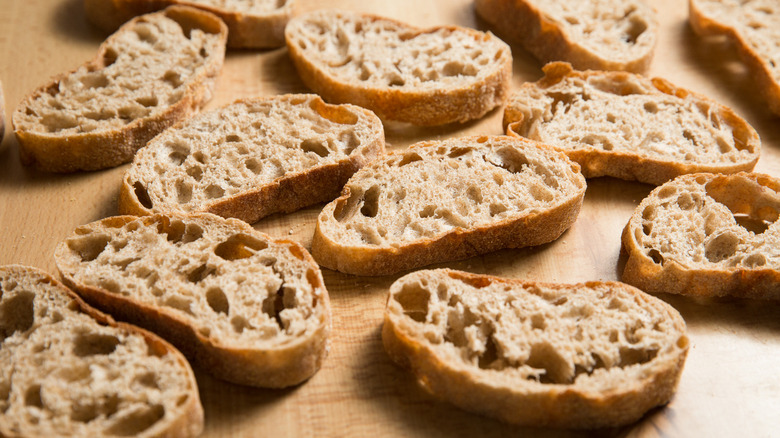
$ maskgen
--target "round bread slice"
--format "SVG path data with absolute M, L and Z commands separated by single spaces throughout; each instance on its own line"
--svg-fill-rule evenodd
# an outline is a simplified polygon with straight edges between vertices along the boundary
M 143 215 L 167 211 L 192 212 L 209 212 L 225 217 L 235 217 L 251 223 L 276 212 L 292 212 L 304 207 L 336 198 L 350 176 L 357 170 L 384 152 L 384 133 L 381 121 L 371 112 L 353 105 L 328 105 L 315 95 L 285 95 L 272 97 L 241 100 L 217 109 L 199 114 L 163 132 L 138 152 L 124 178 L 120 194 L 119 211 L 123 214 Z
M 397 21 L 369 15 L 332 10 L 320 10 L 292 18 L 285 30 L 288 50 L 302 80 L 308 87 L 328 101 L 338 103 L 352 103 L 370 109 L 383 119 L 394 120 L 420 125 L 438 125 L 480 118 L 492 109 L 503 104 L 507 96 L 512 74 L 512 59 L 510 47 L 493 35 L 467 28 L 452 26 L 419 29 Z
M 747 298 L 780 299 L 780 226 L 780 179 L 766 175 L 749 173 L 740 173 L 733 175 L 699 174 L 681 176 L 655 189 L 638 206 L 625 228 L 622 236 L 623 248 L 629 254 L 621 279 L 650 293 L 672 293 L 696 296 L 733 296 Z
M 190 366 L 182 355 L 169 344 L 155 335 L 133 326 L 115 322 L 108 316 L 88 306 L 71 291 L 43 271 L 25 266 L 0 266 L 0 435 L 5 437 L 34 436 L 64 436 L 85 437 L 108 436 L 165 437 L 196 437 L 203 431 L 203 414 L 196 382 Z
M 588 428 L 612 427 L 633 423 L 653 407 L 668 403 L 676 390 L 689 346 L 685 324 L 679 313 L 666 303 L 626 284 L 614 282 L 590 282 L 582 284 L 549 284 L 507 279 L 448 270 L 423 270 L 401 277 L 390 288 L 382 333 L 385 349 L 393 360 L 413 373 L 421 386 L 438 398 L 462 408 L 510 423 L 539 427 Z
M 326 205 L 318 217 L 312 244 L 312 254 L 321 266 L 356 275 L 386 275 L 434 263 L 461 259 L 501 249 L 539 245 L 556 239 L 573 224 L 580 210 L 586 187 L 578 166 L 561 153 L 531 140 L 501 136 L 480 136 L 418 143 L 404 151 L 391 153 L 358 171 L 347 183 L 340 197 Z
M 574 71 L 567 63 L 551 63 L 544 67 L 545 77 L 537 82 L 524 84 L 510 99 L 505 110 L 503 123 L 508 135 L 523 136 L 552 145 L 580 164 L 586 178 L 608 176 L 658 185 L 682 174 L 701 172 L 730 173 L 753 170 L 760 155 L 760 139 L 753 127 L 727 107 L 720 105 L 705 97 L 675 86 L 660 78 L 650 79 L 626 72 Z
M 51 172 L 68 172 L 109 168 L 131 161 L 136 151 L 167 127 L 193 114 L 211 98 L 216 81 L 223 65 L 227 28 L 218 17 L 199 9 L 177 6 L 163 11 L 138 17 L 124 25 L 100 45 L 96 58 L 74 71 L 58 76 L 29 95 L 20 103 L 13 115 L 14 129 L 19 142 L 21 163 Z
M 313 375 L 320 367 L 326 355 L 330 328 L 330 306 L 328 294 L 318 267 L 303 247 L 293 241 L 275 240 L 255 230 L 244 222 L 204 213 L 195 215 L 161 214 L 142 217 L 122 216 L 109 218 L 79 227 L 56 248 L 55 260 L 64 281 L 89 303 L 119 319 L 131 322 L 155 332 L 175 345 L 189 358 L 216 377 L 240 384 L 277 388 L 299 384 Z

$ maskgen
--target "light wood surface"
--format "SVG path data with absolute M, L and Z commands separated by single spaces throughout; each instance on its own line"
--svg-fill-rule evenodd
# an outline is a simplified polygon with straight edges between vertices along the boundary
M 728 436 L 761 437 L 777 436 L 780 417 L 780 304 L 728 299 L 700 301 L 674 296 L 661 296 L 679 310 L 687 322 L 692 345 L 677 395 L 667 407 L 652 411 L 639 423 L 620 429 L 586 433 L 511 427 L 440 403 L 417 387 L 412 377 L 392 364 L 384 352 L 380 340 L 381 319 L 387 288 L 398 276 L 374 278 L 355 277 L 325 270 L 323 274 L 332 299 L 334 319 L 331 351 L 321 371 L 301 386 L 281 391 L 246 388 L 221 382 L 196 369 L 206 416 L 206 436 L 373 436 L 644 436 Z M 127 166 L 96 172 L 67 175 L 42 174 L 20 166 L 16 141 L 10 128 L 10 115 L 23 96 L 58 73 L 71 70 L 92 57 L 105 36 L 85 22 L 82 0 L 3 0 L 0 7 L 0 75 L 5 93 L 7 131 L 0 150 L 0 264 L 16 263 L 36 266 L 55 273 L 52 255 L 55 245 L 79 225 L 115 214 L 121 175 Z M 557 241 L 535 248 L 503 251 L 446 265 L 457 269 L 525 279 L 566 282 L 618 279 L 623 260 L 620 256 L 620 233 L 634 208 L 653 187 L 608 178 L 590 179 L 583 209 L 575 225 Z M 660 13 L 661 36 L 650 72 L 731 106 L 757 129 L 764 144 L 757 171 L 780 176 L 780 120 L 769 113 L 731 48 L 719 40 L 700 41 L 687 25 L 687 9 L 683 0 L 649 0 Z M 268 51 L 229 51 L 211 108 L 241 97 L 306 91 L 284 49 Z M 299 1 L 299 10 L 330 6 L 376 13 L 421 26 L 455 24 L 486 29 L 485 23 L 477 19 L 470 0 L 379 0 Z M 502 110 L 470 124 L 421 129 L 399 124 L 386 124 L 388 150 L 402 149 L 416 141 L 472 134 L 500 134 Z M 275 236 L 293 238 L 309 248 L 319 205 L 290 215 L 277 215 L 261 221 L 254 227 Z M 540 63 L 514 44 L 514 86 L 541 77 Z

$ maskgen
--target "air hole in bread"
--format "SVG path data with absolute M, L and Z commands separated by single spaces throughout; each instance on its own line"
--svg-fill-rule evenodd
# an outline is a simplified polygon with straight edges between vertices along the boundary
M 195 269 L 190 272 L 187 276 L 187 280 L 192 283 L 198 283 L 216 272 L 215 268 L 206 264 L 202 264 Z
M 24 397 L 24 402 L 26 406 L 30 406 L 40 408 L 44 407 L 41 395 L 41 386 L 36 384 L 29 387 L 26 389 Z
M 107 86 L 110 82 L 108 78 L 104 73 L 100 72 L 93 72 L 95 73 L 88 74 L 82 77 L 80 81 L 85 87 L 90 88 L 102 88 Z
M 646 31 L 648 27 L 647 23 L 637 16 L 638 15 L 634 15 L 629 18 L 629 26 L 625 31 L 624 38 L 627 43 L 631 44 L 635 44 L 640 36 Z
M 210 199 L 214 199 L 219 198 L 223 196 L 225 192 L 223 188 L 216 184 L 210 184 L 204 191 L 206 197 Z
M 473 149 L 472 148 L 464 147 L 453 147 L 447 155 L 449 157 L 454 159 L 465 155 L 473 151 Z
M 228 299 L 226 295 L 221 288 L 217 287 L 210 287 L 206 292 L 206 297 L 207 303 L 212 310 L 217 313 L 222 313 L 228 316 L 229 310 L 229 303 Z
M 203 175 L 203 171 L 202 167 L 197 165 L 194 165 L 187 168 L 186 173 L 196 181 L 199 182 L 201 181 Z
M 111 238 L 110 236 L 100 234 L 98 235 L 87 235 L 77 238 L 69 239 L 67 244 L 70 249 L 78 254 L 82 262 L 86 262 L 93 261 L 103 252 Z
M 102 61 L 103 67 L 108 67 L 115 63 L 118 57 L 118 53 L 114 49 L 109 47 L 104 52 L 102 57 Z
M 466 191 L 466 195 L 470 201 L 476 204 L 482 204 L 483 200 L 482 190 L 477 186 L 470 186 Z
M 250 257 L 257 252 L 267 248 L 268 243 L 246 234 L 235 234 L 215 247 L 214 251 L 216 255 L 226 260 L 231 261 L 238 260 Z
M 158 104 L 158 98 L 153 95 L 151 96 L 140 97 L 136 99 L 136 102 L 144 106 L 145 107 L 156 107 Z
M 193 186 L 183 181 L 178 181 L 175 186 L 177 193 L 177 202 L 181 204 L 185 204 L 191 201 L 193 192 Z
M 208 56 L 208 52 L 205 47 L 201 47 L 199 51 L 199 53 L 200 57 L 205 58 L 209 57 Z
M 633 365 L 646 363 L 656 357 L 658 350 L 654 349 L 649 349 L 637 348 L 625 346 L 621 346 L 619 349 L 619 355 L 620 357 L 619 366 L 624 367 Z
M 137 376 L 134 380 L 139 384 L 145 387 L 155 389 L 159 389 L 160 387 L 157 380 L 157 375 L 153 372 L 147 372 Z
M 517 149 L 510 147 L 502 147 L 496 151 L 496 161 L 488 160 L 491 164 L 504 169 L 512 173 L 518 173 L 522 171 L 523 166 L 529 165 L 529 161 L 527 157 Z
M 570 383 L 573 377 L 574 371 L 573 366 L 564 358 L 561 355 L 553 345 L 547 342 L 540 342 L 532 345 L 526 364 L 534 368 L 546 370 L 540 377 L 541 383 L 552 383 L 561 384 Z
M 542 314 L 537 313 L 537 314 L 532 315 L 530 319 L 531 324 L 531 328 L 534 329 L 544 330 L 547 326 L 546 319 Z
M 8 296 L 10 290 L 6 290 L 0 296 L 0 340 L 4 340 L 18 331 L 23 333 L 32 327 L 34 320 L 34 301 L 35 293 L 27 291 L 21 291 L 11 296 Z
M 248 321 L 243 316 L 237 315 L 231 318 L 230 322 L 235 332 L 240 334 L 246 329 L 251 327 Z
M 152 209 L 153 205 L 147 190 L 141 182 L 133 183 L 134 194 L 139 203 L 146 209 Z
M 328 156 L 330 154 L 330 150 L 323 144 L 322 140 L 314 139 L 307 139 L 302 141 L 300 147 L 304 152 L 309 153 L 313 153 L 323 158 Z
M 116 336 L 96 333 L 80 333 L 74 340 L 73 354 L 79 357 L 85 357 L 99 355 L 107 355 L 113 353 L 120 341 Z
M 656 264 L 663 266 L 664 259 L 660 252 L 659 251 L 655 249 L 651 249 L 648 253 L 648 257 L 650 257 L 652 261 Z
M 494 217 L 502 213 L 507 211 L 508 209 L 505 205 L 501 204 L 491 203 L 489 208 L 489 212 L 491 217 Z
M 554 195 L 549 188 L 539 184 L 532 184 L 529 188 L 529 192 L 534 199 L 539 201 L 548 202 L 552 201 L 554 199 Z
M 730 258 L 736 253 L 740 240 L 739 236 L 730 231 L 723 231 L 725 232 L 710 236 L 706 239 L 704 244 L 705 248 L 705 257 L 711 262 L 716 263 Z
M 414 162 L 421 161 L 422 159 L 420 155 L 416 153 L 412 152 L 404 154 L 402 160 L 398 163 L 398 167 L 401 167 Z
M 191 308 L 191 300 L 187 298 L 175 295 L 171 295 L 165 299 L 165 301 L 161 304 L 164 306 L 179 310 L 194 316 L 194 313 Z
M 651 114 L 656 114 L 659 110 L 658 103 L 650 101 L 652 102 L 648 102 L 644 103 L 643 107 L 645 111 Z
M 237 134 L 227 134 L 225 138 L 225 142 L 237 142 L 241 141 L 241 137 Z
M 165 410 L 163 406 L 157 404 L 149 406 L 140 405 L 134 411 L 129 413 L 105 430 L 107 434 L 122 436 L 132 436 L 137 435 L 151 427 L 165 416 Z
M 285 309 L 284 297 L 286 288 L 282 286 L 274 293 L 269 294 L 262 302 L 262 311 L 267 314 L 270 318 L 274 319 L 280 328 L 284 328 L 280 315 L 281 311 Z
M 145 42 L 150 44 L 154 44 L 157 40 L 157 39 L 152 30 L 154 28 L 150 24 L 143 22 L 138 21 L 134 30 L 136 34 L 140 41 Z
M 496 344 L 492 336 L 488 336 L 485 342 L 485 350 L 478 356 L 477 366 L 482 369 L 494 369 L 498 370 L 503 369 L 501 357 L 499 356 Z
M 360 208 L 360 212 L 363 216 L 370 217 L 374 217 L 377 215 L 379 208 L 379 199 L 381 192 L 379 186 L 375 185 L 369 188 L 364 194 L 363 203 L 362 207 Z
M 425 323 L 429 309 L 430 292 L 425 288 L 415 282 L 414 284 L 405 284 L 399 293 L 395 294 L 395 299 L 401 306 L 405 315 L 417 322 Z
M 418 214 L 420 218 L 425 218 L 432 217 L 435 215 L 436 209 L 437 207 L 433 205 L 429 205 L 424 208 L 420 210 Z
M 164 82 L 168 83 L 171 87 L 176 88 L 180 86 L 183 82 L 181 78 L 181 74 L 173 70 L 169 70 L 165 72 L 162 78 Z

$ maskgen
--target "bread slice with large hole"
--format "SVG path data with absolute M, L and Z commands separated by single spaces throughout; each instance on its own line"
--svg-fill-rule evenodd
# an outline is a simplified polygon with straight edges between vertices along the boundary
M 315 95 L 284 95 L 264 98 L 245 99 L 208 112 L 204 112 L 165 131 L 138 152 L 124 178 L 120 194 L 119 211 L 123 214 L 142 215 L 166 211 L 193 212 L 209 212 L 225 217 L 235 217 L 251 223 L 273 213 L 294 211 L 306 206 L 335 199 L 350 176 L 357 170 L 384 152 L 384 133 L 381 121 L 372 112 L 353 105 L 329 105 Z
M 586 186 L 578 166 L 561 153 L 531 140 L 501 136 L 481 136 L 424 142 L 413 145 L 404 151 L 391 153 L 358 171 L 347 183 L 341 196 L 325 206 L 318 218 L 312 245 L 312 254 L 321 266 L 356 275 L 386 275 L 434 263 L 465 258 L 501 249 L 539 245 L 555 240 L 574 223 L 580 209 Z
M 649 79 L 632 73 L 596 71 L 575 71 L 568 63 L 551 63 L 544 67 L 545 76 L 537 82 L 524 84 L 510 99 L 505 109 L 503 124 L 509 135 L 528 137 L 554 146 L 582 166 L 582 172 L 587 178 L 609 176 L 659 185 L 681 174 L 701 172 L 730 173 L 752 170 L 759 158 L 761 141 L 754 128 L 729 108 L 688 90 L 677 87 L 664 79 L 656 78 Z
M 0 435 L 7 437 L 30 436 L 67 436 L 84 437 L 107 436 L 170 437 L 195 437 L 203 431 L 204 419 L 197 386 L 191 367 L 180 352 L 157 336 L 131 325 L 115 322 L 108 316 L 90 307 L 70 290 L 46 273 L 37 269 L 18 265 L 0 266 Z
M 319 268 L 305 249 L 293 241 L 275 240 L 255 230 L 244 222 L 204 213 L 189 215 L 170 214 L 139 217 L 125 216 L 107 218 L 78 228 L 56 248 L 55 259 L 63 280 L 88 302 L 120 319 L 132 322 L 159 334 L 175 345 L 189 358 L 216 377 L 240 384 L 276 388 L 299 384 L 313 375 L 320 367 L 326 355 L 330 328 L 330 302 Z
M 777 250 L 780 246 L 780 180 L 767 174 L 739 173 L 734 175 L 696 174 L 679 177 L 657 188 L 640 203 L 625 228 L 622 237 L 623 247 L 628 256 L 621 280 L 652 293 L 672 293 L 704 297 L 728 295 L 747 298 L 780 299 L 780 255 Z
M 292 18 L 285 31 L 289 53 L 303 82 L 316 93 L 333 103 L 352 103 L 370 109 L 383 119 L 394 120 L 420 125 L 439 125 L 454 122 L 464 122 L 481 117 L 494 108 L 503 104 L 507 96 L 512 73 L 511 49 L 492 34 L 461 27 L 447 26 L 419 29 L 397 21 L 370 15 L 331 10 L 320 10 Z
M 662 301 L 626 284 L 614 282 L 592 282 L 580 284 L 550 284 L 500 278 L 448 270 L 422 270 L 404 276 L 391 285 L 386 308 L 382 336 L 385 349 L 393 360 L 413 373 L 421 386 L 438 398 L 464 409 L 512 423 L 538 427 L 595 428 L 620 426 L 636 421 L 651 409 L 669 402 L 676 390 L 689 347 L 684 320 L 674 308 Z
M 195 113 L 210 99 L 223 63 L 227 28 L 217 16 L 198 9 L 178 6 L 160 12 L 141 16 L 127 23 L 100 45 L 96 57 L 74 71 L 58 76 L 29 95 L 20 103 L 13 115 L 14 129 L 19 143 L 21 163 L 51 172 L 68 172 L 113 167 L 131 161 L 136 151 L 167 127 Z

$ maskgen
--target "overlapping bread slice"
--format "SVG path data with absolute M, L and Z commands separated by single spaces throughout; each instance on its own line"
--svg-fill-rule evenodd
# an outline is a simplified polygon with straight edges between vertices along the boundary
M 164 211 L 209 212 L 225 217 L 235 217 L 251 223 L 275 212 L 291 212 L 309 205 L 334 199 L 354 172 L 384 152 L 384 133 L 381 121 L 371 112 L 353 105 L 328 105 L 315 95 L 285 95 L 272 97 L 240 100 L 227 106 L 200 114 L 165 131 L 140 150 L 124 177 L 118 206 L 121 213 L 141 215 Z
M 518 42 L 542 62 L 567 61 L 579 69 L 617 70 L 643 72 L 649 67 L 657 40 L 658 24 L 655 10 L 643 0 L 603 0 L 581 1 L 553 0 L 475 0 L 475 10 L 500 33 Z
M 165 128 L 193 114 L 210 99 L 223 63 L 227 28 L 219 18 L 202 10 L 179 6 L 136 18 L 124 25 L 101 45 L 95 58 L 74 71 L 58 76 L 29 95 L 20 103 L 13 115 L 14 130 L 19 141 L 21 161 L 27 165 L 34 165 L 45 171 L 66 172 L 112 167 L 131 161 L 136 151 Z
M 491 34 L 461 27 L 449 26 L 420 29 L 393 20 L 369 15 L 331 10 L 321 10 L 298 16 L 291 20 L 285 31 L 288 50 L 302 80 L 311 89 L 331 102 L 356 104 L 372 110 L 383 119 L 396 120 L 421 125 L 437 125 L 454 122 L 463 122 L 481 117 L 505 101 L 512 74 L 512 59 L 510 47 Z
M 203 431 L 203 414 L 196 382 L 190 366 L 181 354 L 169 344 L 153 334 L 129 325 L 115 322 L 109 317 L 88 306 L 71 291 L 47 274 L 37 269 L 16 265 L 0 266 L 0 436 L 67 436 L 84 437 L 107 436 L 170 437 L 195 437 Z
M 766 175 L 747 173 L 732 175 L 696 174 L 679 177 L 657 188 L 639 205 L 624 229 L 622 240 L 628 258 L 621 279 L 651 293 L 673 293 L 697 296 L 720 296 L 729 295 L 749 298 L 780 299 L 780 198 L 780 179 Z
M 189 358 L 216 377 L 242 384 L 265 387 L 283 387 L 298 384 L 312 376 L 320 367 L 326 355 L 330 328 L 330 304 L 320 271 L 307 252 L 296 242 L 272 239 L 239 220 L 221 218 L 211 214 L 178 215 L 171 214 L 139 217 L 125 216 L 109 218 L 80 227 L 56 248 L 55 259 L 64 281 L 88 302 L 120 319 L 130 321 L 159 334 L 178 347 Z
M 614 282 L 593 282 L 569 285 L 512 280 L 448 270 L 422 270 L 402 277 L 391 286 L 382 332 L 385 349 L 394 361 L 411 370 L 422 387 L 441 399 L 462 408 L 512 423 L 541 427 L 596 428 L 624 425 L 635 421 L 651 408 L 668 403 L 675 392 L 689 347 L 684 321 L 676 310 L 664 302 L 626 284 Z
M 760 140 L 755 130 L 732 110 L 705 97 L 678 87 L 660 78 L 650 79 L 626 72 L 576 71 L 567 63 L 551 63 L 544 67 L 545 77 L 537 82 L 524 84 L 510 99 L 505 110 L 503 123 L 508 134 L 527 137 L 552 145 L 580 164 L 585 177 L 609 176 L 658 185 L 682 174 L 701 172 L 733 173 L 752 170 L 759 158 Z
M 347 183 L 341 196 L 325 206 L 318 218 L 311 253 L 321 266 L 356 275 L 385 275 L 433 263 L 460 259 L 501 249 L 538 245 L 554 240 L 573 224 L 579 212 L 586 186 L 578 165 L 551 148 L 531 140 L 501 136 L 481 136 L 418 143 L 402 152 L 391 153 L 358 171 Z
M 158 10 L 173 5 L 182 5 L 196 7 L 212 13 L 220 17 L 229 29 L 227 45 L 232 48 L 272 48 L 284 46 L 284 27 L 293 14 L 294 0 L 131 0 L 84 0 L 84 7 L 87 19 L 100 28 L 111 32 L 133 17 Z

